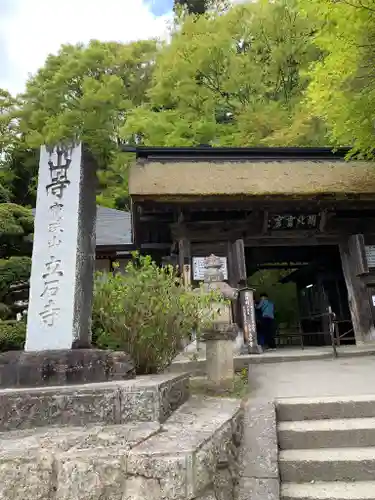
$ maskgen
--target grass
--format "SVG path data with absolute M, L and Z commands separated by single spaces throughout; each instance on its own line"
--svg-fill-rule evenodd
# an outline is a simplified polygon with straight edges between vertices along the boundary
M 226 397 L 240 399 L 246 399 L 248 395 L 249 391 L 248 378 L 248 373 L 247 369 L 243 369 L 240 373 L 235 374 L 232 387 L 226 389 L 222 388 L 218 390 L 212 387 L 208 382 L 206 377 L 192 377 L 190 380 L 190 386 L 191 394 L 196 395 L 200 395 L 222 397 Z

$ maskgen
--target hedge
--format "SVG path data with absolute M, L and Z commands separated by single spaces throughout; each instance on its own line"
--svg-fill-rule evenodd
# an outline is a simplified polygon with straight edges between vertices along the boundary
M 0 352 L 15 350 L 23 350 L 26 336 L 26 323 L 23 321 L 8 320 L 10 321 L 0 321 Z

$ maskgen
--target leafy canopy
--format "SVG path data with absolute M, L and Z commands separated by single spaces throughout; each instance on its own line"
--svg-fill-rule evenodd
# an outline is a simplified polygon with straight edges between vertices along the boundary
M 353 152 L 360 152 L 365 156 L 373 156 L 375 124 L 375 67 L 373 63 L 375 56 L 375 3 L 371 0 L 301 0 L 301 6 L 304 7 L 306 16 L 320 21 L 315 37 L 315 42 L 325 56 L 312 67 L 310 84 L 307 92 L 309 112 L 322 118 L 330 127 L 333 141 L 338 145 L 353 146 Z
M 243 146 L 251 145 L 300 144 L 322 143 L 325 132 L 316 119 L 312 119 L 300 108 L 300 102 L 308 81 L 306 73 L 311 62 L 318 59 L 320 52 L 313 44 L 313 25 L 301 16 L 295 2 L 282 0 L 278 2 L 257 2 L 234 6 L 225 12 L 211 12 L 206 15 L 183 17 L 181 26 L 174 33 L 170 44 L 164 46 L 157 56 L 151 87 L 148 93 L 150 100 L 132 111 L 122 129 L 122 135 L 126 141 L 138 140 L 147 145 L 179 146 L 205 144 Z
M 126 205 L 127 183 L 127 169 L 132 157 L 118 152 L 119 132 L 132 108 L 148 100 L 146 94 L 153 69 L 157 46 L 155 41 L 151 40 L 125 44 L 113 42 L 101 42 L 93 40 L 87 45 L 63 45 L 58 54 L 49 56 L 44 66 L 28 81 L 20 115 L 20 127 L 30 145 L 34 147 L 76 137 L 86 142 L 98 161 L 100 169 L 99 202 L 111 206 L 116 206 L 117 201 Z

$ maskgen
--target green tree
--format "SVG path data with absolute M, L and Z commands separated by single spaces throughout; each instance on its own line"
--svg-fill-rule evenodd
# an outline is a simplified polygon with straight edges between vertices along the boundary
M 157 46 L 155 41 L 150 40 L 125 45 L 120 43 L 92 41 L 87 45 L 63 45 L 58 55 L 49 56 L 44 66 L 28 81 L 20 115 L 20 127 L 30 145 L 37 147 L 45 143 L 53 143 L 58 140 L 78 137 L 88 144 L 97 159 L 101 170 L 99 176 L 101 184 L 99 188 L 102 203 L 113 205 L 116 201 L 108 190 L 115 184 L 122 193 L 127 190 L 127 167 L 129 156 L 118 153 L 119 131 L 126 121 L 129 111 L 134 107 L 147 101 L 147 91 L 152 73 Z M 120 198 L 123 203 L 123 193 Z
M 30 210 L 15 204 L 7 203 L 2 203 L 0 206 L 0 319 L 14 315 L 17 310 L 14 303 L 20 295 L 16 292 L 13 292 L 12 287 L 29 279 L 31 267 L 31 260 L 29 256 L 31 248 L 30 236 L 33 230 L 33 216 Z
M 294 0 L 282 0 L 278 2 L 264 1 L 233 6 L 224 13 L 212 12 L 208 15 L 183 17 L 181 25 L 172 36 L 171 43 L 165 46 L 158 54 L 151 88 L 149 92 L 150 102 L 143 104 L 132 112 L 122 130 L 123 136 L 127 141 L 137 139 L 148 145 L 160 145 L 173 146 L 204 144 L 240 146 L 262 144 L 311 144 L 318 140 L 317 133 L 324 137 L 324 129 L 300 109 L 301 98 L 308 82 L 306 72 L 310 64 L 320 56 L 320 52 L 313 44 L 314 27 L 311 22 L 299 15 Z M 291 128 L 295 121 L 303 123 L 303 127 Z
M 38 165 L 37 151 L 28 147 L 20 130 L 18 117 L 20 109 L 20 103 L 14 98 L 7 91 L 0 89 L 0 203 L 11 202 L 23 205 L 34 205 L 36 194 L 36 180 Z
M 366 156 L 373 156 L 375 124 L 375 67 L 373 63 L 375 55 L 375 3 L 371 0 L 300 0 L 305 10 L 306 17 L 317 19 L 319 28 L 315 36 L 315 43 L 325 56 L 312 67 L 311 80 L 307 93 L 309 113 L 325 120 L 330 128 L 331 135 L 335 145 L 353 145 L 353 152 L 359 152 Z

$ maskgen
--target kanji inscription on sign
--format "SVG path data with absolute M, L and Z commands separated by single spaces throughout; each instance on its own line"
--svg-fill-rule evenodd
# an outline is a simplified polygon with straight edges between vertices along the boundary
M 314 229 L 318 229 L 320 220 L 320 215 L 315 213 L 309 214 L 269 214 L 268 219 L 268 230 L 283 230 Z

